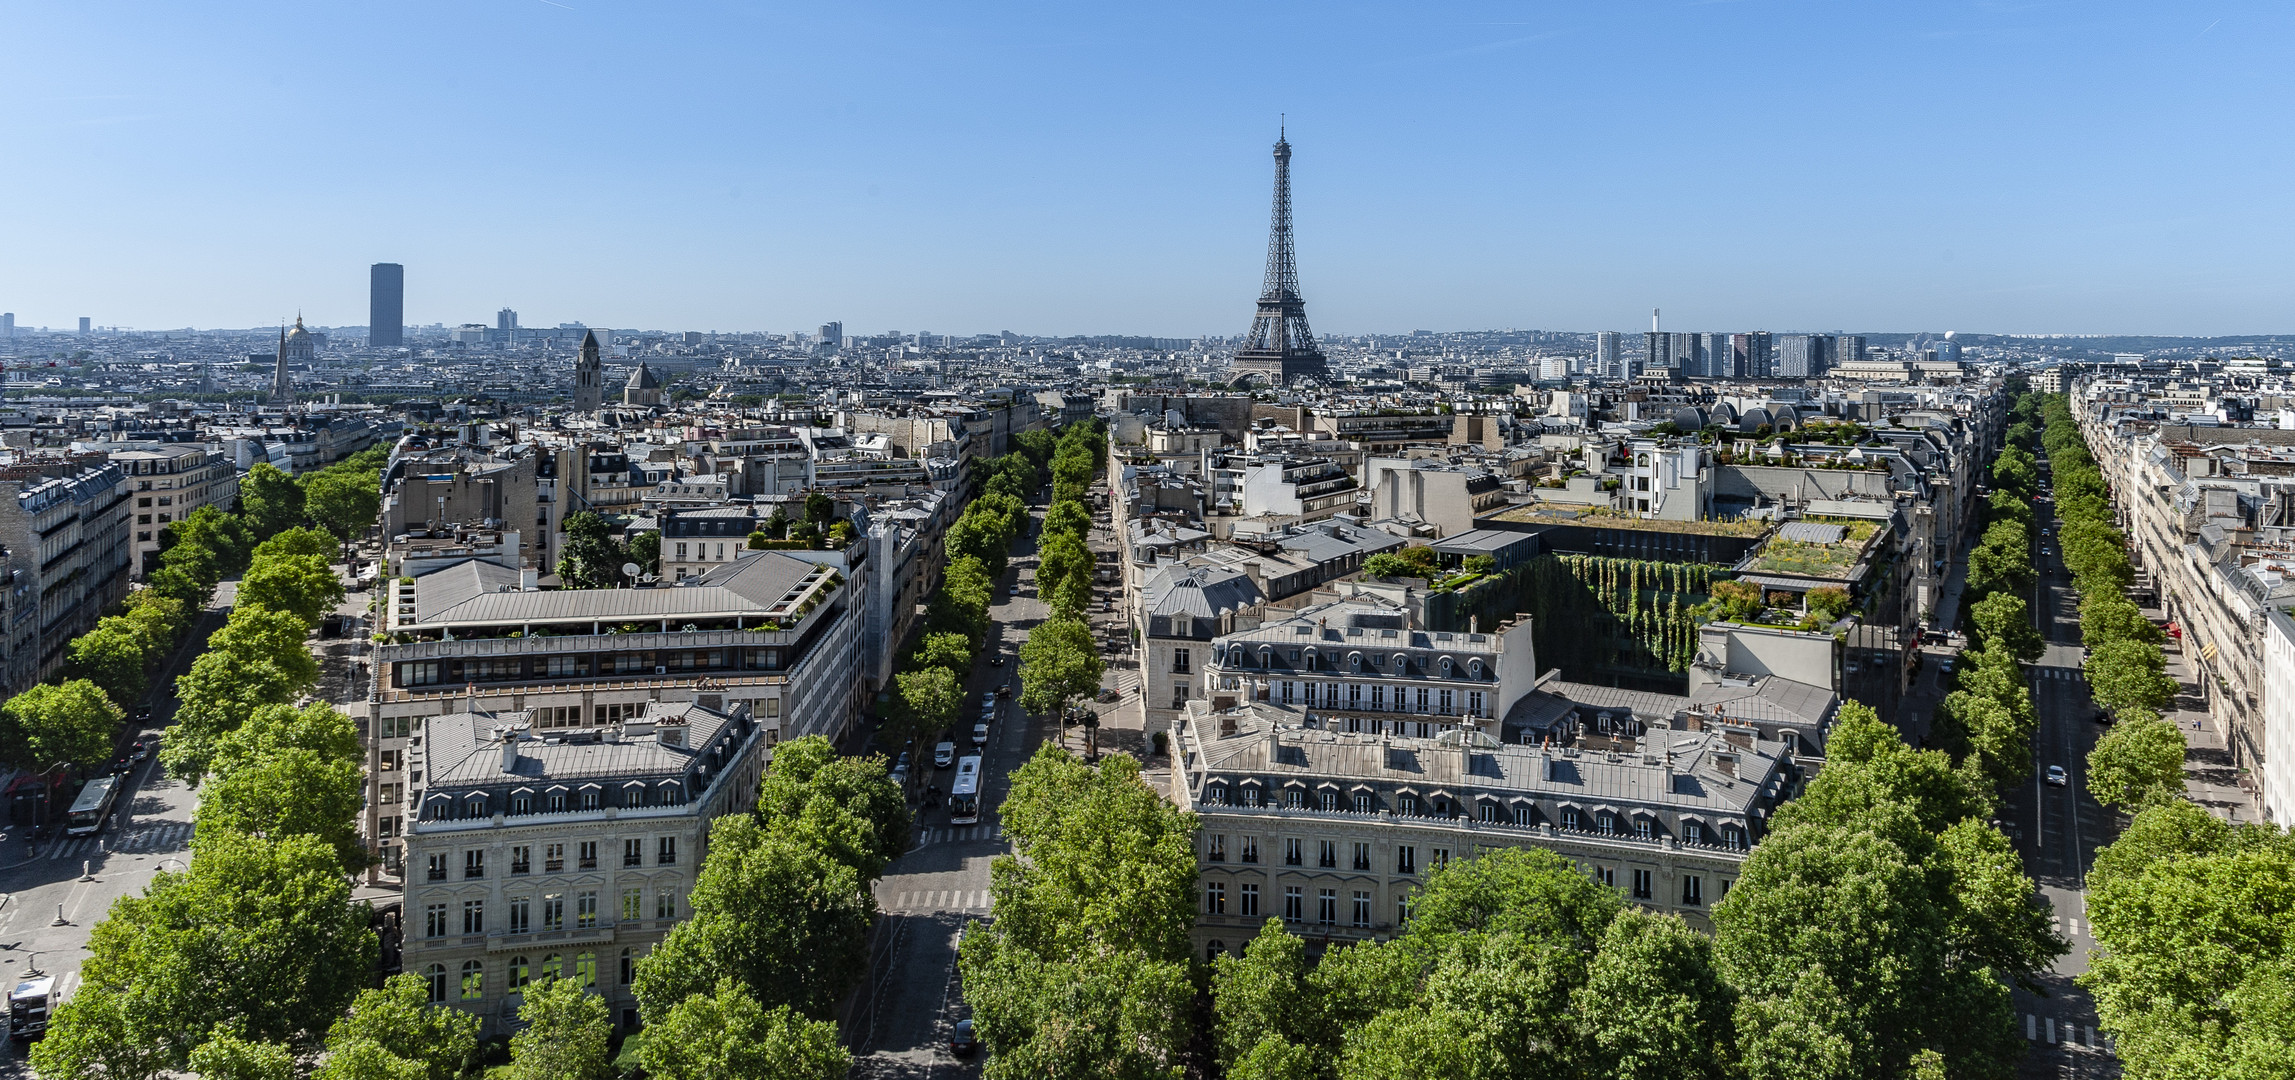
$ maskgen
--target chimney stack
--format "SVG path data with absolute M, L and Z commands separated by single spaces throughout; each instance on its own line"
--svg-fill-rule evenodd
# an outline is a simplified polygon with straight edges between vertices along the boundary
M 515 728 L 502 728 L 501 733 L 502 755 L 502 771 L 515 774 L 520 756 L 518 746 L 518 735 Z

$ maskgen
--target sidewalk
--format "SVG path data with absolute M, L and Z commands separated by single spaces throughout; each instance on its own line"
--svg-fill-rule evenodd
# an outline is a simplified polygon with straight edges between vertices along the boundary
M 2254 794 L 2240 787 L 2225 736 L 2206 706 L 2206 700 L 2183 657 L 2180 644 L 2172 640 L 2166 652 L 2166 674 L 2177 681 L 2180 690 L 2166 715 L 2184 733 L 2186 743 L 2185 772 L 2188 799 L 2220 818 L 2238 822 L 2263 822 L 2262 810 Z M 2145 614 L 2157 621 L 2161 613 L 2147 607 Z

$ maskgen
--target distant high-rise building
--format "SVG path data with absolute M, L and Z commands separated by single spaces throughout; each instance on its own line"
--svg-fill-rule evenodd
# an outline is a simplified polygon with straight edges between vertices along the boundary
M 1628 375 L 1622 355 L 1621 334 L 1611 331 L 1597 332 L 1596 353 L 1596 377 L 1623 378 Z
M 1859 363 L 1864 361 L 1866 353 L 1866 338 L 1859 335 L 1840 335 L 1835 338 L 1831 355 L 1832 364 L 1836 366 L 1844 364 Z
M 594 331 L 585 331 L 575 368 L 575 386 L 573 394 L 573 408 L 578 413 L 594 413 L 602 406 L 602 364 L 599 341 Z
M 370 311 L 368 345 L 372 347 L 399 347 L 404 344 L 403 265 L 394 263 L 376 263 L 370 267 Z
M 1767 331 L 1730 335 L 1731 372 L 1727 377 L 1757 379 L 1773 377 L 1773 360 L 1771 336 Z
M 1678 366 L 1673 357 L 1671 349 L 1672 343 L 1670 335 L 1655 330 L 1645 333 L 1644 372 L 1671 369 Z
M 1702 335 L 1684 332 L 1674 332 L 1667 335 L 1670 339 L 1669 353 L 1673 366 L 1686 377 L 1696 377 L 1703 374 L 1703 362 Z
M 78 334 L 85 337 L 91 333 L 91 317 L 80 317 L 78 320 Z
M 1230 367 L 1233 380 L 1258 379 L 1285 386 L 1305 378 L 1321 379 L 1328 375 L 1327 361 L 1317 345 L 1307 320 L 1296 268 L 1288 166 L 1293 152 L 1282 132 L 1273 148 L 1275 171 L 1270 237 L 1262 294 L 1258 299 L 1253 322 Z
M 12 339 L 15 332 L 15 314 L 11 313 L 0 313 L 0 339 Z
M 1724 333 L 1699 333 L 1702 366 L 1699 374 L 1706 378 L 1731 378 L 1735 377 L 1731 335 Z
M 518 328 L 518 314 L 515 310 L 505 307 L 497 312 L 497 329 L 504 331 L 512 330 Z
M 1827 355 L 1831 339 L 1822 335 L 1792 334 L 1783 336 L 1779 343 L 1778 357 L 1773 374 L 1782 378 L 1805 378 L 1822 376 L 1828 368 Z
M 818 337 L 820 342 L 833 348 L 841 347 L 843 339 L 843 328 L 841 322 L 832 321 L 821 324 L 818 331 Z

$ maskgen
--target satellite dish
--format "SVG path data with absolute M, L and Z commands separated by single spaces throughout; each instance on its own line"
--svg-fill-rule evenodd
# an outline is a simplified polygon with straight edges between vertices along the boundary
M 635 578 L 639 574 L 640 568 L 637 563 L 632 562 L 622 564 L 621 570 L 624 576 L 630 578 Z

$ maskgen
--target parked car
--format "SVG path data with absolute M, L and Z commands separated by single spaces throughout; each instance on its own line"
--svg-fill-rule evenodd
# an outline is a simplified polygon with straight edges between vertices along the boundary
M 910 773 L 910 755 L 906 752 L 902 752 L 898 757 L 890 772 L 890 777 L 897 787 L 905 787 L 908 781 Z
M 956 755 L 956 744 L 952 741 L 942 741 L 937 743 L 934 749 L 934 768 L 944 769 L 952 766 Z
M 977 747 L 985 745 L 989 738 L 990 726 L 989 722 L 983 721 L 973 726 L 971 738 L 972 744 Z
M 950 1052 L 957 1057 L 967 1057 L 977 1051 L 978 1044 L 974 1034 L 973 1022 L 968 1018 L 955 1022 L 950 1041 Z
M 2052 786 L 2066 786 L 2068 782 L 2068 776 L 2064 768 L 2059 765 L 2049 765 L 2046 771 L 2046 782 Z

